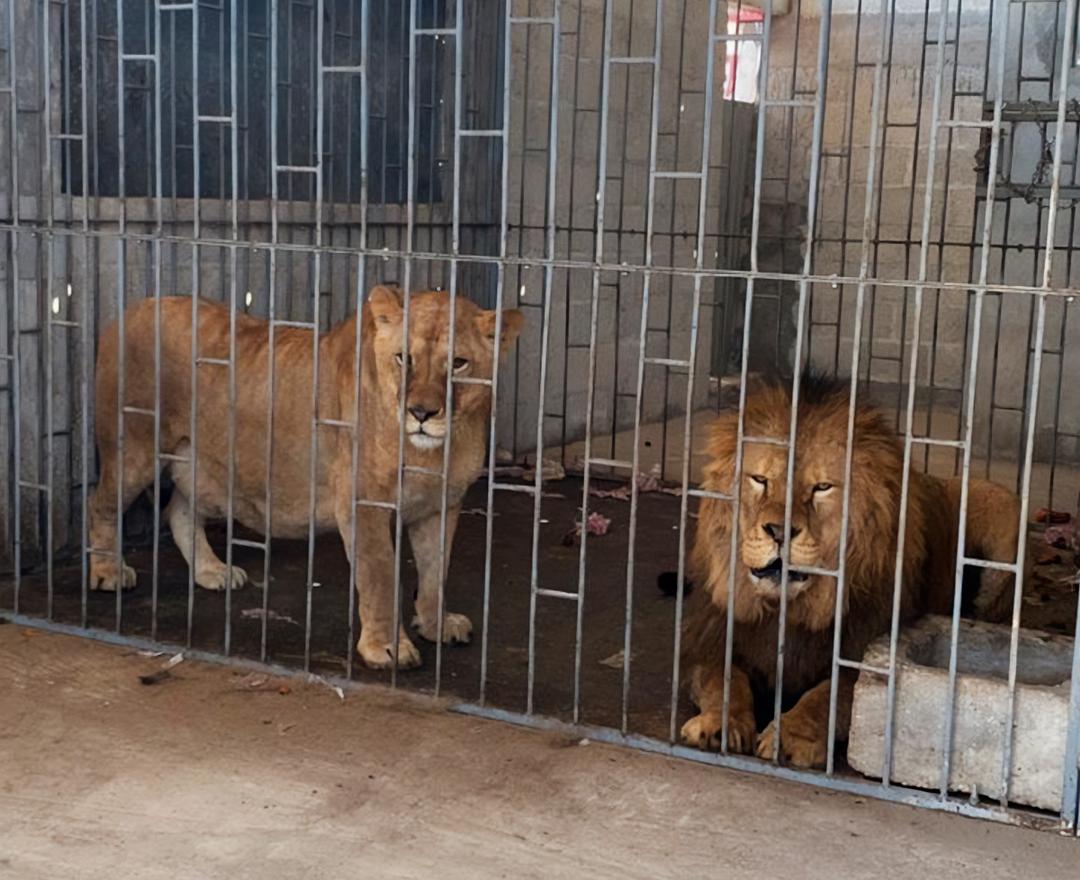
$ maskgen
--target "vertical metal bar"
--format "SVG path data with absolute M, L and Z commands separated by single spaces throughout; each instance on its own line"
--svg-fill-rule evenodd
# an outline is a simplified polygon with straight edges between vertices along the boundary
M 314 175 L 315 197 L 315 232 L 312 348 L 312 407 L 310 431 L 309 471 L 308 542 L 306 588 L 304 670 L 310 671 L 311 623 L 312 625 L 316 525 L 315 521 L 317 496 L 320 344 L 321 266 L 323 192 L 324 69 L 323 60 L 324 25 L 324 0 L 316 0 L 316 126 Z
M 849 383 L 849 398 L 846 431 L 840 538 L 837 563 L 837 584 L 834 618 L 834 632 L 831 669 L 826 764 L 826 775 L 833 775 L 837 717 L 844 600 L 846 588 L 846 562 L 850 513 L 850 497 L 858 384 L 858 367 L 861 350 L 866 288 L 870 269 L 871 241 L 875 230 L 874 213 L 879 154 L 883 152 L 882 125 L 884 70 L 887 54 L 888 41 L 892 33 L 893 17 L 882 15 L 880 43 L 874 74 L 869 141 L 869 152 L 866 172 L 859 280 L 856 290 Z M 845 187 L 845 207 L 849 195 Z
M 539 583 L 539 552 L 540 526 L 543 492 L 543 472 L 548 350 L 550 334 L 551 298 L 553 279 L 553 267 L 550 261 L 555 260 L 556 210 L 556 191 L 558 152 L 558 116 L 561 32 L 561 0 L 553 0 L 549 97 L 548 163 L 547 174 L 545 259 L 537 407 L 537 423 L 535 443 L 535 456 L 536 465 L 533 487 L 533 506 L 528 637 L 528 654 L 527 713 L 532 714 L 534 709 L 536 612 Z
M 795 473 L 795 458 L 802 359 L 804 343 L 809 284 L 805 277 L 811 273 L 817 206 L 819 191 L 819 176 L 831 25 L 832 0 L 824 0 L 821 5 L 817 65 L 817 92 L 815 99 L 808 193 L 806 245 L 799 288 L 791 404 L 791 416 L 788 436 L 784 526 L 783 534 L 786 538 L 781 545 L 781 564 L 780 599 L 777 640 L 776 686 L 774 697 L 774 721 L 775 727 L 773 760 L 777 762 L 780 752 L 783 678 L 791 541 L 786 539 L 791 530 Z
M 162 69 L 162 22 L 160 2 L 154 4 L 154 152 L 155 240 L 152 244 L 154 308 L 154 396 L 153 453 L 154 459 L 153 502 L 151 638 L 156 640 L 158 629 L 158 611 L 161 490 L 161 383 L 162 363 L 161 341 L 161 253 L 163 229 L 163 204 L 162 99 L 161 77 Z
M 460 251 L 460 157 L 462 118 L 463 10 L 464 0 L 456 0 L 455 6 L 453 87 L 454 95 L 452 190 L 451 204 L 452 216 L 450 275 L 449 283 L 450 317 L 446 366 L 446 429 L 444 442 L 441 481 L 439 547 L 438 562 L 438 597 L 436 630 L 435 696 L 440 695 L 441 685 L 446 567 L 448 548 L 447 531 L 447 514 L 452 443 L 453 435 L 454 375 L 453 362 L 455 357 L 457 288 L 458 284 L 458 258 Z M 434 191 L 434 175 L 429 168 L 429 199 Z M 433 67 L 437 56 L 437 41 L 432 45 Z M 499 363 L 497 347 L 492 369 L 497 371 Z M 435 148 L 433 136 L 430 144 L 432 164 Z
M 948 796 L 952 751 L 958 654 L 959 627 L 966 542 L 967 507 L 969 495 L 974 414 L 982 325 L 982 314 L 987 285 L 992 233 L 996 172 L 1001 135 L 1005 56 L 1008 28 L 1009 5 L 1007 0 L 1000 0 L 1002 24 L 999 47 L 997 89 L 995 94 L 988 174 L 978 283 L 975 287 L 974 315 L 972 322 L 971 360 L 967 378 L 965 410 L 963 418 L 963 447 L 954 586 L 954 598 L 952 614 L 945 723 L 942 740 L 942 759 L 938 793 L 943 801 Z M 937 127 L 938 117 L 935 109 L 933 125 Z M 1070 6 L 1075 11 L 1076 0 L 1070 0 Z M 939 72 L 943 62 L 939 48 Z M 886 749 L 891 751 L 891 743 L 886 739 Z M 924 225 L 928 225 L 929 219 L 924 217 Z M 1022 575 L 1018 573 L 1017 580 L 1022 581 Z M 1024 528 L 1023 518 L 1019 527 Z
M 1004 735 L 1001 775 L 1001 805 L 1007 806 L 1011 779 L 1019 634 L 1031 482 L 1031 475 L 1041 378 L 1046 319 L 1046 292 L 1036 295 L 1037 313 L 1030 381 L 1028 385 L 1028 409 L 1020 497 L 1021 504 L 1018 529 L 1016 568 L 1011 626 L 1008 683 L 1008 702 Z M 1076 26 L 1078 0 L 1067 0 L 1061 58 L 1059 88 L 1050 195 L 1048 209 L 1045 250 L 1041 285 L 1045 292 L 1051 288 L 1059 203 L 1067 107 L 1069 103 L 1069 80 L 1073 65 L 1073 51 Z M 1077 772 L 1076 753 L 1065 765 L 1066 780 Z M 1062 813 L 1068 813 L 1068 802 L 1065 802 Z M 1000 92 L 994 106 L 1000 105 Z M 1068 787 L 1063 779 L 1063 791 Z
M 82 303 L 83 318 L 80 336 L 82 349 L 80 392 L 82 415 L 80 422 L 81 436 L 81 542 L 80 565 L 80 626 L 86 628 L 87 617 L 90 539 L 89 534 L 89 496 L 88 487 L 90 475 L 89 459 L 91 454 L 89 422 L 90 404 L 90 382 L 92 346 L 91 308 L 92 300 L 90 279 L 91 253 L 89 220 L 90 216 L 90 190 L 88 93 L 90 89 L 88 70 L 87 10 L 88 0 L 80 0 L 81 130 L 80 150 L 83 205 L 82 227 L 84 252 Z
M 610 95 L 610 66 L 613 17 L 613 0 L 605 0 L 603 44 L 601 58 L 601 86 L 598 148 L 594 269 L 592 273 L 588 366 L 586 384 L 585 442 L 581 513 L 581 534 L 579 558 L 577 613 L 575 632 L 575 648 L 573 722 L 578 723 L 580 715 L 581 654 L 587 553 L 587 524 L 591 470 L 593 414 L 595 393 L 596 355 L 600 277 L 599 265 L 603 262 L 607 174 L 608 118 Z
M 348 611 L 349 628 L 346 667 L 346 676 L 352 679 L 356 640 L 356 614 L 357 528 L 357 486 L 360 454 L 359 437 L 361 422 L 361 383 L 363 379 L 362 355 L 363 303 L 366 284 L 366 257 L 364 253 L 368 245 L 368 218 L 369 184 L 368 149 L 369 85 L 371 65 L 368 48 L 370 22 L 369 13 L 369 0 L 361 0 L 360 21 L 360 61 L 362 68 L 360 118 L 360 253 L 358 260 L 355 321 L 354 374 L 355 388 L 353 409 L 354 419 L 352 430 L 352 467 L 350 488 L 351 496 L 350 514 L 351 520 L 349 568 L 350 573 Z
M 760 50 L 758 93 L 759 99 L 755 151 L 755 162 L 750 241 L 750 274 L 746 280 L 743 323 L 743 335 L 740 359 L 740 374 L 733 481 L 731 488 L 732 506 L 727 593 L 727 609 L 733 609 L 735 602 L 735 576 L 738 544 L 745 429 L 745 416 L 754 291 L 759 265 L 761 198 L 763 186 L 767 107 L 766 100 L 771 42 L 772 3 L 766 3 L 764 11 Z M 684 596 L 685 556 L 685 536 L 680 547 L 676 612 L 676 632 L 669 737 L 675 741 L 678 696 L 681 623 Z M 721 752 L 728 752 L 731 681 L 733 660 L 734 615 L 729 611 L 725 616 L 725 647 L 721 737 Z
M 46 597 L 46 618 L 51 620 L 53 616 L 54 589 L 53 570 L 53 502 L 54 498 L 53 475 L 53 335 L 52 310 L 54 247 L 54 237 L 52 233 L 54 222 L 53 175 L 52 160 L 53 145 L 52 126 L 51 14 L 50 0 L 43 0 L 42 19 L 43 24 L 42 73 L 44 140 L 41 197 L 45 203 L 44 211 L 46 226 L 45 234 L 44 325 L 43 347 L 45 382 L 45 425 L 44 450 L 40 458 L 45 471 L 44 487 L 46 513 L 45 532 Z M 9 37 L 13 43 L 16 38 L 13 32 Z
M 127 204 L 126 195 L 126 172 L 124 60 L 124 1 L 116 0 L 117 24 L 118 153 L 118 180 L 119 218 L 117 234 L 117 322 L 118 344 L 117 377 L 117 426 L 116 549 L 114 559 L 118 581 L 115 598 L 115 630 L 120 632 L 122 621 L 123 566 L 124 475 L 125 417 L 125 363 L 126 341 L 125 318 Z
M 193 517 L 198 508 L 198 375 L 199 301 L 201 289 L 201 266 L 199 241 L 201 236 L 201 170 L 200 108 L 199 101 L 200 89 L 199 2 L 192 3 L 192 74 L 193 226 L 191 277 L 191 331 L 190 374 L 191 400 L 189 414 L 191 493 L 190 503 Z M 194 619 L 195 575 L 197 544 L 196 536 L 197 530 L 193 528 L 189 544 L 189 557 L 192 561 L 188 573 L 188 592 L 186 634 L 187 647 L 191 647 Z M 265 628 L 266 614 L 262 621 Z M 270 0 L 274 5 L 278 0 Z
M 647 345 L 649 301 L 652 273 L 646 272 L 643 279 L 640 317 L 631 474 L 631 487 L 626 570 L 621 719 L 621 731 L 625 734 L 628 730 L 635 549 L 639 495 L 637 475 L 640 467 L 641 419 Z M 652 267 L 659 114 L 663 15 L 662 0 L 656 0 L 655 9 L 654 40 L 652 62 L 652 88 L 650 122 L 649 166 L 646 203 L 645 266 Z M 712 37 L 715 15 L 715 0 L 711 0 L 709 13 L 710 29 L 706 45 L 708 49 L 703 139 L 704 147 L 702 166 L 707 168 L 711 103 L 711 81 L 714 51 Z M 612 458 L 618 421 L 613 410 L 612 435 Z M 693 355 L 687 385 L 693 389 Z M 689 406 L 686 411 L 687 432 L 692 420 Z M 583 515 L 582 542 L 584 547 L 587 532 Z M 700 276 L 695 276 L 695 292 L 700 290 Z M 692 334 L 696 336 L 696 311 L 695 307 Z M 699 227 L 699 245 L 704 226 Z M 620 198 L 620 215 L 624 202 Z M 613 382 L 617 392 L 617 376 Z

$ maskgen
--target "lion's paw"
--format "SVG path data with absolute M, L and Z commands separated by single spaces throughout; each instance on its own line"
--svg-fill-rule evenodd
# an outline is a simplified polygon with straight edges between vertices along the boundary
M 197 569 L 195 576 L 195 582 L 202 588 L 213 591 L 219 591 L 227 589 L 229 578 L 229 567 L 218 560 L 214 563 L 204 564 Z M 245 570 L 237 566 L 232 566 L 232 589 L 238 589 L 244 587 L 248 581 L 248 576 Z
M 800 724 L 794 719 L 789 720 L 786 714 L 782 717 L 780 759 L 782 763 L 793 767 L 818 769 L 825 768 L 827 757 L 827 733 L 823 736 L 820 731 Z M 774 719 L 759 736 L 755 752 L 757 757 L 766 760 L 772 760 L 774 754 L 776 735 L 776 724 Z
M 115 559 L 99 558 L 91 561 L 89 576 L 89 589 L 96 590 L 114 592 L 118 589 L 128 590 L 134 587 L 137 579 L 135 570 L 126 564 L 122 563 L 118 572 Z
M 713 711 L 702 713 L 689 719 L 681 728 L 681 738 L 684 743 L 702 750 L 719 751 L 721 747 L 722 724 L 723 720 L 722 712 Z M 728 751 L 732 753 L 749 753 L 753 750 L 756 730 L 753 719 L 749 717 L 732 716 L 729 723 L 728 736 Z
M 446 644 L 466 644 L 470 642 L 473 626 L 469 618 L 461 614 L 447 612 L 443 618 L 442 642 Z M 437 641 L 438 633 L 437 619 L 425 623 L 417 616 L 413 619 L 412 624 L 423 638 L 432 642 Z
M 362 633 L 357 645 L 357 650 L 364 663 L 370 668 L 377 669 L 390 669 L 393 665 L 392 645 L 384 638 L 368 638 Z M 422 662 L 421 655 L 410 639 L 403 635 L 399 639 L 397 649 L 398 653 L 397 666 L 401 669 L 415 668 L 420 666 Z

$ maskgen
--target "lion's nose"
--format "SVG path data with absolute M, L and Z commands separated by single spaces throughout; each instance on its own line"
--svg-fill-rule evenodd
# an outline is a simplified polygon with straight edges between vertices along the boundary
M 783 523 L 765 523 L 762 527 L 765 532 L 775 541 L 778 546 L 784 544 L 783 533 Z M 793 525 L 790 530 L 790 536 L 793 541 L 800 533 L 801 529 Z
M 418 422 L 422 423 L 437 414 L 438 410 L 429 409 L 426 405 L 420 405 L 414 405 L 409 407 L 409 412 Z

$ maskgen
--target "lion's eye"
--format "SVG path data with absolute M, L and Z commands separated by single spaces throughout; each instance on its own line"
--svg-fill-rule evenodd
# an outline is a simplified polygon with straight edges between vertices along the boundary
M 467 359 L 458 357 L 453 359 L 453 368 L 455 372 L 460 372 L 467 368 L 470 362 Z
M 405 357 L 402 352 L 395 353 L 395 359 L 398 365 L 402 365 Z M 408 357 L 408 366 L 411 367 L 412 365 L 412 357 L 410 354 Z
M 755 483 L 763 487 L 767 485 L 767 479 L 765 476 L 756 474 L 751 474 L 750 479 Z
M 814 493 L 822 493 L 830 491 L 833 487 L 833 483 L 823 482 L 818 482 L 813 488 Z

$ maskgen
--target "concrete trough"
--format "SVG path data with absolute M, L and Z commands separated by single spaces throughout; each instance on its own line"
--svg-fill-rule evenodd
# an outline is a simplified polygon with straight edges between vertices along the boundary
M 1055 811 L 1060 810 L 1069 702 L 1073 639 L 1032 630 L 1020 629 L 1009 789 L 1009 802 Z M 953 742 L 949 791 L 998 798 L 1002 796 L 1006 722 L 1008 714 L 1009 627 L 960 620 Z M 951 620 L 930 615 L 901 631 L 897 646 L 897 686 L 895 707 L 892 782 L 918 788 L 939 789 L 948 691 Z M 880 779 L 883 771 L 887 693 L 887 678 L 861 671 L 855 689 L 848 750 L 848 763 L 863 775 Z M 889 667 L 889 637 L 876 640 L 863 656 L 865 664 L 880 668 Z

